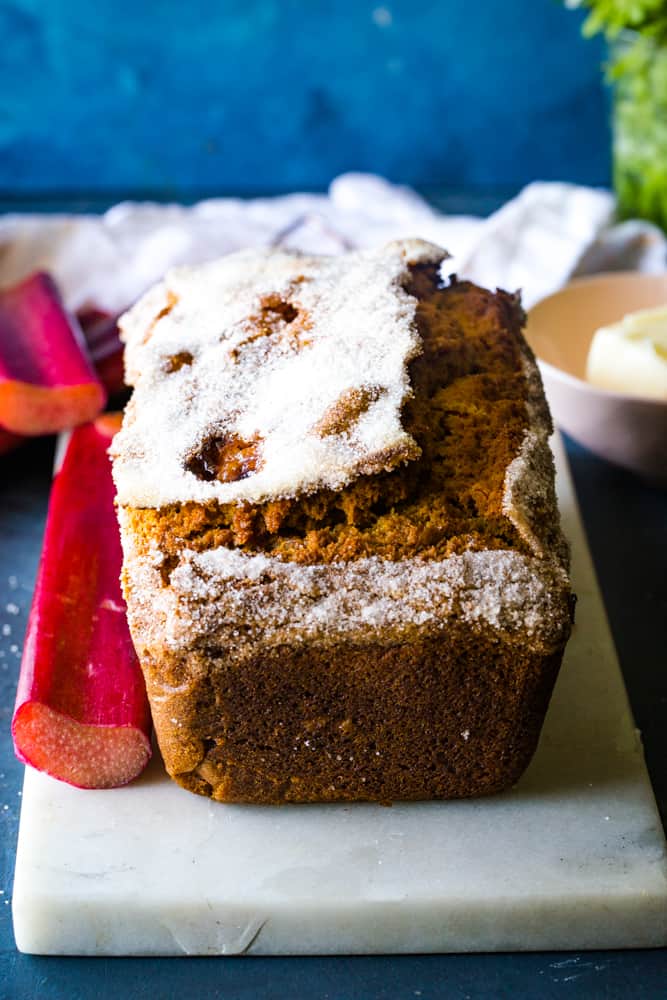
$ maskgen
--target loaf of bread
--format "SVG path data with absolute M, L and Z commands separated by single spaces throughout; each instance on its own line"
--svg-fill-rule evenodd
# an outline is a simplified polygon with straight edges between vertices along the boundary
M 533 754 L 571 625 L 571 594 L 555 496 L 549 417 L 537 368 L 521 333 L 523 315 L 518 296 L 441 276 L 444 250 L 414 239 L 340 257 L 308 257 L 271 250 L 248 250 L 196 268 L 175 269 L 122 318 L 127 372 L 135 391 L 114 444 L 114 472 L 124 553 L 123 580 L 132 634 L 145 676 L 157 735 L 167 771 L 181 786 L 222 801 L 262 803 L 449 798 L 496 793 L 517 781 Z

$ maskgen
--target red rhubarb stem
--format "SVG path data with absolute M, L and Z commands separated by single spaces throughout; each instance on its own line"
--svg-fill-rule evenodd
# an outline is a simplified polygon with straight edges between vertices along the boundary
M 96 370 L 98 377 L 104 386 L 110 396 L 116 395 L 127 388 L 124 378 L 124 350 L 122 346 L 113 353 L 107 355 L 95 363 Z
M 89 355 L 94 362 L 114 352 L 122 346 L 117 321 L 118 317 L 98 310 L 88 310 L 78 314 L 78 318 L 84 335 Z
M 114 505 L 115 494 L 107 451 L 118 423 L 107 416 L 73 431 L 52 488 L 43 547 L 25 643 L 12 728 L 16 753 L 20 760 L 59 779 L 82 788 L 105 788 L 125 784 L 141 772 L 150 758 L 150 716 L 143 678 L 129 633 L 119 579 L 122 558 Z
M 0 425 L 14 433 L 32 435 L 55 432 L 93 419 L 105 405 L 106 395 L 87 354 L 83 335 L 77 321 L 64 308 L 55 284 L 47 274 L 39 272 L 32 275 L 19 284 L 0 292 Z
M 124 350 L 117 323 L 117 317 L 96 309 L 87 309 L 78 315 L 86 340 L 89 354 L 94 364 L 97 375 L 110 397 L 127 389 L 124 379 Z

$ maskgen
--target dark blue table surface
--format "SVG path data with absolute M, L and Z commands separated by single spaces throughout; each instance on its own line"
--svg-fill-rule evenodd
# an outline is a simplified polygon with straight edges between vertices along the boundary
M 78 1000 L 121 996 L 125 1000 L 185 997 L 321 1000 L 472 998 L 531 997 L 547 998 L 667 998 L 667 949 L 646 951 L 475 955 L 294 958 L 85 959 L 23 956 L 16 952 L 11 925 L 10 904 L 23 768 L 13 757 L 9 728 L 22 642 L 40 547 L 50 482 L 53 442 L 35 441 L 2 460 L 0 469 L 0 892 L 0 1000 Z M 593 557 L 599 577 L 635 718 L 643 737 L 647 763 L 664 824 L 667 820 L 667 677 L 666 662 L 667 640 L 667 494 L 605 463 L 568 440 L 567 449 Z M 445 207 L 481 211 L 492 205 L 463 199 L 439 198 Z

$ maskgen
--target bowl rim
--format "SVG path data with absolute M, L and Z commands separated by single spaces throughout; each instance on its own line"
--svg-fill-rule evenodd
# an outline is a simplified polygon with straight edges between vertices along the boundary
M 658 406 L 663 407 L 667 406 L 667 400 L 663 400 L 656 397 L 644 396 L 607 389 L 597 386 L 554 365 L 536 356 L 541 370 L 545 370 L 551 376 L 569 384 L 575 389 L 588 392 L 602 399 L 614 400 L 652 406 Z
M 667 400 L 633 393 L 602 388 L 551 363 L 540 357 L 530 341 L 526 336 L 529 345 L 541 367 L 550 375 L 570 384 L 574 388 L 592 393 L 602 399 L 621 401 L 663 407 L 667 406 Z M 546 302 L 559 297 L 570 288 L 598 284 L 617 279 L 628 279 L 639 280 L 660 278 L 667 282 L 667 268 L 662 272 L 644 272 L 628 270 L 598 272 L 594 274 L 575 276 L 564 285 L 533 303 L 526 313 L 527 318 L 526 331 L 531 315 L 536 308 Z

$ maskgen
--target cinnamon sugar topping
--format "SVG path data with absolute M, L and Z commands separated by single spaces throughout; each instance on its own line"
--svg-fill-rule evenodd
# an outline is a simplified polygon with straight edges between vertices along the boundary
M 127 376 L 135 385 L 134 402 L 114 443 L 114 472 L 120 503 L 153 508 L 181 502 L 258 503 L 329 489 L 340 489 L 360 476 L 389 471 L 421 454 L 417 443 L 402 425 L 402 409 L 411 392 L 407 366 L 422 348 L 415 320 L 416 300 L 406 289 L 412 264 L 438 265 L 447 254 L 430 244 L 415 239 L 340 257 L 309 257 L 267 250 L 243 251 L 199 267 L 174 269 L 119 321 L 126 347 Z M 228 442 L 262 442 L 261 460 L 241 461 L 240 475 L 209 474 L 207 457 L 212 442 Z M 165 357 L 179 358 L 186 355 L 192 361 L 165 372 Z
M 322 436 L 326 436 L 347 433 L 351 431 L 356 421 L 368 410 L 372 403 L 376 402 L 383 390 L 378 386 L 362 386 L 362 387 L 346 390 L 325 413 L 315 426 L 315 431 Z

